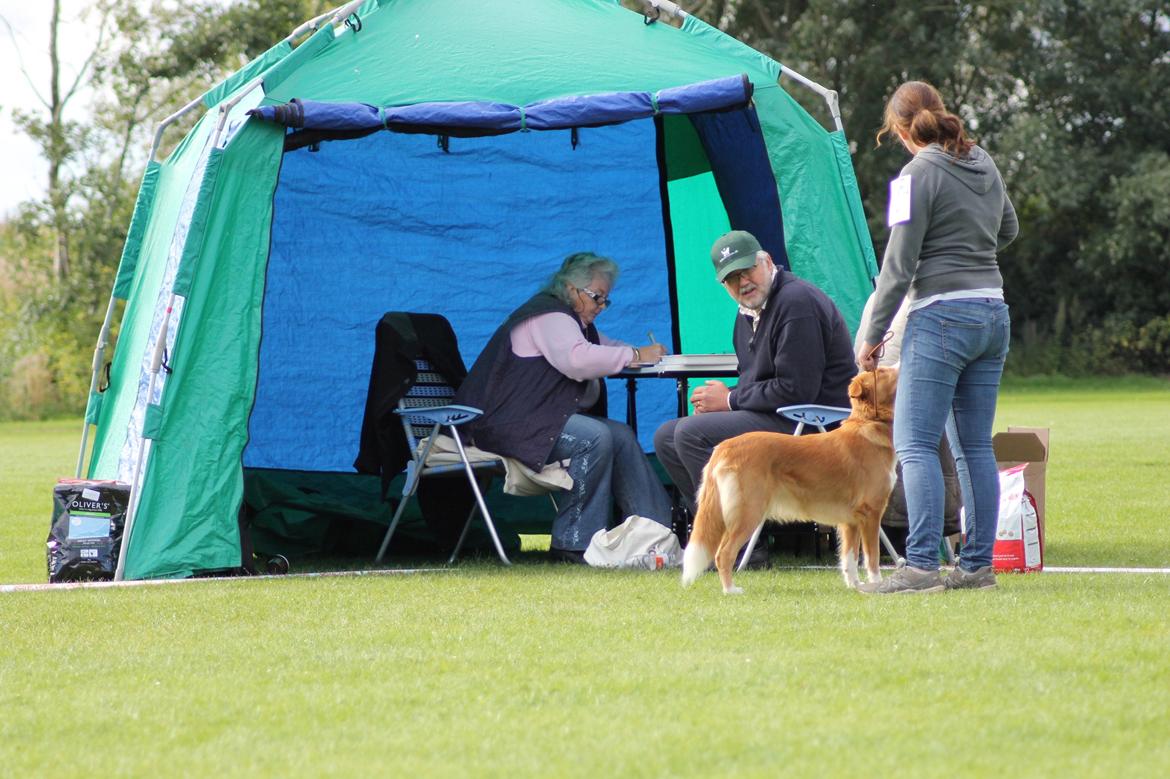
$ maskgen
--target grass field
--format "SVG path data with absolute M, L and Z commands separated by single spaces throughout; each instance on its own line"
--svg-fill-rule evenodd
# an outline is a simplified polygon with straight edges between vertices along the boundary
M 674 573 L 616 573 L 547 566 L 530 552 L 512 569 L 477 561 L 436 573 L 340 578 L 213 581 L 124 589 L 0 593 L 0 776 L 80 775 L 243 775 L 840 776 L 874 772 L 882 776 L 1161 776 L 1170 764 L 1170 576 L 1160 574 L 1041 574 L 1001 577 L 999 591 L 871 600 L 844 589 L 836 572 L 788 567 L 740 575 L 744 597 L 724 598 L 713 575 L 683 592 Z M 1170 566 L 1170 384 L 1151 380 L 1084 382 L 1040 380 L 1008 384 L 996 426 L 1050 426 L 1047 563 L 1056 566 Z M 73 469 L 80 424 L 0 424 L 0 583 L 42 581 L 51 483 Z

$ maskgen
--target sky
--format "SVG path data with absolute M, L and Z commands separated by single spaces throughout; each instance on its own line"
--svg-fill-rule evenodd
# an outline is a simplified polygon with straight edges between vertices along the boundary
M 17 130 L 12 120 L 12 109 L 35 110 L 47 113 L 25 75 L 21 71 L 21 63 L 41 94 L 47 95 L 49 73 L 48 46 L 51 5 L 47 0 L 0 0 L 0 147 L 3 151 L 3 174 L 0 178 L 0 221 L 12 215 L 19 203 L 29 199 L 42 197 L 47 189 L 48 166 L 35 144 Z M 94 32 L 81 16 L 89 0 L 62 0 L 59 48 L 63 74 L 63 89 L 71 83 L 91 48 Z M 67 109 L 66 118 L 75 118 L 83 112 L 85 95 L 81 95 Z

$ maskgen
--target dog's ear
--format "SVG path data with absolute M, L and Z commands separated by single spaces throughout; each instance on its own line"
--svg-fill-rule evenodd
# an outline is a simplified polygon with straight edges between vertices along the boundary
M 866 390 L 864 382 L 865 373 L 860 373 L 852 379 L 849 388 L 849 397 L 853 399 L 863 399 L 866 395 Z

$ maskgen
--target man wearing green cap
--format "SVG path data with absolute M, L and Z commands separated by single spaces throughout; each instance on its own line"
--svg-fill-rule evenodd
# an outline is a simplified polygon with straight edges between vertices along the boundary
M 663 423 L 654 436 L 656 453 L 692 512 L 701 473 L 715 446 L 722 441 L 750 431 L 793 432 L 793 424 L 775 412 L 778 407 L 797 404 L 848 406 L 848 385 L 857 370 L 849 331 L 839 310 L 822 290 L 778 267 L 752 234 L 738 230 L 727 233 L 716 241 L 710 252 L 717 279 L 739 306 L 733 330 L 733 343 L 738 362 L 738 385 L 730 389 L 721 382 L 709 381 L 694 390 L 690 399 L 696 414 Z

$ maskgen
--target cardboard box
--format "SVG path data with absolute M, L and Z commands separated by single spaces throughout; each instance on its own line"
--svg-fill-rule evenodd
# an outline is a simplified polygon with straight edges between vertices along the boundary
M 1033 531 L 1026 527 L 1022 529 L 1023 537 L 1014 542 L 1003 545 L 997 537 L 995 553 L 995 565 L 997 570 L 1041 570 L 1043 565 L 1043 544 L 1045 536 L 1045 489 L 1046 467 L 1049 451 L 1049 429 L 1042 428 L 1009 427 L 1007 431 L 996 434 L 993 438 L 993 446 L 1000 471 L 1022 466 L 1024 490 L 1032 496 L 1035 505 L 1036 527 Z M 1034 547 L 1039 544 L 1039 564 L 1035 563 L 1033 556 L 1025 553 L 1025 546 Z

